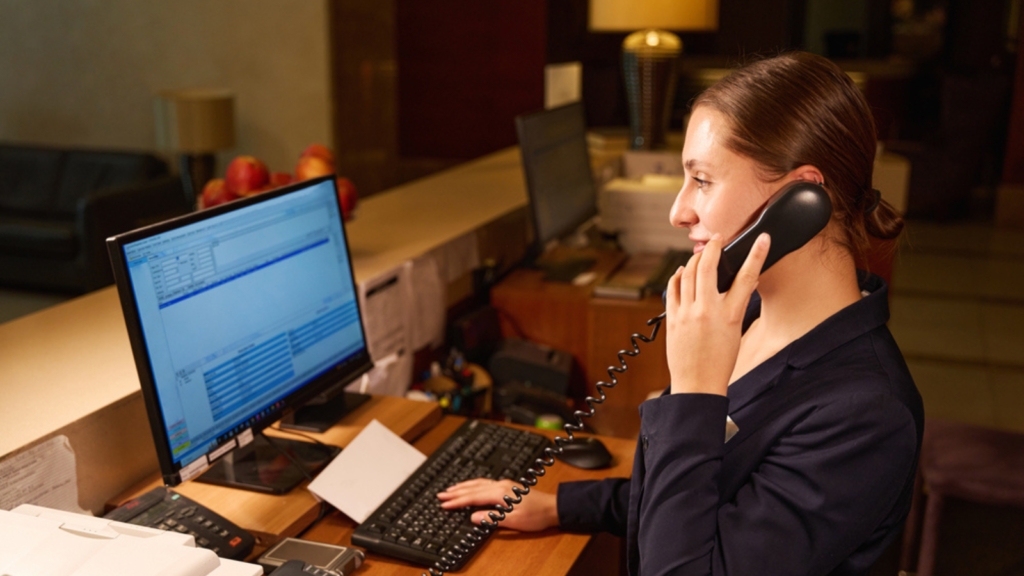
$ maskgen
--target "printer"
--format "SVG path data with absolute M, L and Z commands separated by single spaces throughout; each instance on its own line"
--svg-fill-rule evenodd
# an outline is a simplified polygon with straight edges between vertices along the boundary
M 602 229 L 611 232 L 617 232 L 620 245 L 628 254 L 649 253 L 662 253 L 669 249 L 680 250 L 693 250 L 694 244 L 687 235 L 671 225 L 669 214 L 680 189 L 685 182 L 685 178 L 668 175 L 648 174 L 639 179 L 614 178 L 601 189 L 598 199 Z
M 196 547 L 193 536 L 25 504 L 8 511 L 0 510 L 0 575 L 12 576 L 261 576 L 264 570 L 258 565 L 219 558 L 213 551 Z

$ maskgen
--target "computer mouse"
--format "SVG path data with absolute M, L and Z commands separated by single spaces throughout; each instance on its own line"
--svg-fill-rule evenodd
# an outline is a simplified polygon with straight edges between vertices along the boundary
M 584 469 L 598 469 L 608 467 L 613 457 L 600 440 L 590 437 L 575 437 L 572 442 L 565 443 L 561 454 L 555 455 L 558 459 L 570 465 Z

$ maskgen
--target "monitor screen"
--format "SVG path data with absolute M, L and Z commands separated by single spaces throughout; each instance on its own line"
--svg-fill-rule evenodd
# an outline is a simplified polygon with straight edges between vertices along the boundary
M 586 126 L 582 103 L 577 102 L 562 107 L 517 117 L 516 122 L 535 233 L 535 248 L 539 253 L 550 242 L 567 236 L 597 213 L 597 202 L 586 139 Z
M 165 478 L 198 460 L 210 461 L 236 444 L 235 437 L 250 429 L 258 431 L 277 418 L 281 411 L 368 370 L 370 365 L 347 244 L 333 179 L 323 177 L 132 232 L 107 240 Z

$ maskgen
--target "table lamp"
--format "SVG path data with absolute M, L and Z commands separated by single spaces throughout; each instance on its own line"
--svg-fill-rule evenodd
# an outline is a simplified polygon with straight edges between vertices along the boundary
M 590 0 L 588 26 L 589 30 L 597 32 L 633 32 L 623 41 L 623 64 L 631 126 L 631 148 L 649 150 L 663 145 L 677 82 L 677 61 L 683 49 L 681 39 L 665 29 L 684 31 L 715 31 L 718 27 L 718 0 Z
M 157 95 L 155 102 L 156 134 L 158 146 L 163 149 L 178 152 L 183 186 L 186 196 L 193 205 L 202 188 L 215 174 L 215 152 L 233 147 L 235 143 L 234 110 L 234 95 L 231 91 L 216 89 L 164 90 Z

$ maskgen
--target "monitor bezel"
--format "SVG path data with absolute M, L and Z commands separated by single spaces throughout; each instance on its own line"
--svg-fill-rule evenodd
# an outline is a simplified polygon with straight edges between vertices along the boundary
M 166 426 L 161 409 L 134 291 L 131 284 L 123 248 L 127 244 L 280 197 L 296 191 L 330 182 L 339 217 L 343 215 L 334 174 L 287 185 L 283 187 L 187 214 L 110 237 L 106 241 L 116 285 L 137 370 L 164 482 L 170 487 L 182 483 L 181 470 L 189 466 L 174 462 L 166 432 Z M 334 390 L 340 390 L 373 368 L 364 322 L 351 256 L 352 252 L 345 224 L 342 220 L 341 225 L 353 288 L 357 293 L 356 304 L 364 346 L 363 350 L 327 369 L 311 381 L 281 399 L 282 407 L 246 427 L 255 434 L 269 426 L 290 410 L 294 410 L 320 394 Z M 204 453 L 209 466 L 241 447 L 237 441 L 235 448 L 226 451 L 215 459 L 210 459 L 209 454 L 223 447 L 214 447 Z
M 528 248 L 527 258 L 536 259 L 544 253 L 548 243 L 566 238 L 599 213 L 598 196 L 586 141 L 586 119 L 584 106 L 580 100 L 557 107 L 520 115 L 515 118 L 516 129 L 528 196 L 530 217 L 533 230 L 533 238 Z M 527 159 L 526 147 L 536 144 L 535 139 L 531 139 L 527 133 L 528 124 L 533 124 L 546 117 L 572 112 L 580 122 L 583 136 L 583 150 L 586 155 L 588 168 L 587 175 L 592 196 L 592 201 L 585 215 L 572 221 L 565 229 L 556 234 L 552 238 L 544 239 L 540 238 L 540 223 L 538 213 L 540 205 L 537 201 L 537 175 L 533 166 Z

